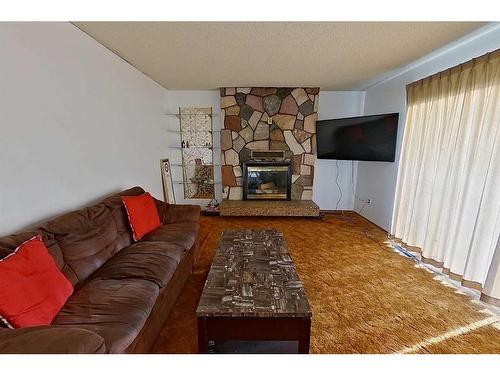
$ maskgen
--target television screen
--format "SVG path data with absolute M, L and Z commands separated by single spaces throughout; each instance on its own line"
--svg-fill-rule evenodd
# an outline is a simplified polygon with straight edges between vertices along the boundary
M 317 121 L 317 159 L 357 160 L 368 161 L 381 161 L 394 162 L 395 156 L 398 121 L 399 113 L 364 116 L 348 118 Z

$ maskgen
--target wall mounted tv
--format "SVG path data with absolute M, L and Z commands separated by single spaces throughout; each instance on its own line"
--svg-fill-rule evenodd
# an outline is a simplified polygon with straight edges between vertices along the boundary
M 366 161 L 379 161 L 394 162 L 395 156 L 398 121 L 399 113 L 385 114 L 317 121 L 316 125 L 317 129 L 317 159 L 355 160 Z

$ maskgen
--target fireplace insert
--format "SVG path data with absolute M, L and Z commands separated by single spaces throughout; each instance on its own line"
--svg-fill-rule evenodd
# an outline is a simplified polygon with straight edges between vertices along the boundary
M 291 200 L 291 167 L 290 162 L 264 162 L 251 161 L 243 163 L 243 200 Z

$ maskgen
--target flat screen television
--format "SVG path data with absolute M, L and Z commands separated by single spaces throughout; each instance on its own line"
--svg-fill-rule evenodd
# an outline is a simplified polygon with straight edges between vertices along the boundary
M 355 160 L 366 161 L 377 161 L 394 162 L 395 156 L 398 121 L 399 113 L 384 114 L 317 121 L 317 159 Z

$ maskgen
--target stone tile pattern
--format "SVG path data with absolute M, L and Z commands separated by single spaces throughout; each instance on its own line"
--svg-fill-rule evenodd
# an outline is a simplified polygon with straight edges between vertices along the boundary
M 316 148 L 316 124 L 319 101 L 319 88 L 255 88 L 221 88 L 221 126 L 222 176 L 223 198 L 231 200 L 241 200 L 243 191 L 243 179 L 236 174 L 243 163 L 251 158 L 250 154 L 252 150 L 285 150 L 285 158 L 292 161 L 292 187 L 291 192 L 292 200 L 312 200 L 312 194 Z M 272 124 L 268 125 L 268 118 L 272 118 Z
M 281 231 L 275 229 L 261 230 L 238 230 L 232 229 L 223 231 L 218 250 L 217 248 L 197 309 L 197 316 L 246 317 L 310 317 L 312 313 L 308 302 L 303 284 L 300 280 Z
M 267 201 L 249 200 L 245 201 L 227 200 L 223 200 L 220 206 L 220 216 L 272 216 L 277 217 L 281 216 L 302 217 L 319 217 L 320 213 L 319 206 L 311 200 L 279 201 Z

